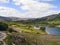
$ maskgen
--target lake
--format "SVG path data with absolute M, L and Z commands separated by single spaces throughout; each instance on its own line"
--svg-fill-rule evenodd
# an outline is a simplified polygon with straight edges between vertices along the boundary
M 46 27 L 45 31 L 49 34 L 58 35 L 60 36 L 60 28 L 58 27 Z

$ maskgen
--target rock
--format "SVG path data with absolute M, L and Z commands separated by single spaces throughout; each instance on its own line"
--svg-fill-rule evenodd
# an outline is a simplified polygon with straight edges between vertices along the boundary
M 23 36 L 19 35 L 13 35 L 14 40 L 15 38 L 14 44 L 17 45 L 18 45 L 26 43 L 26 40 Z
M 37 42 L 33 42 L 32 45 L 38 45 L 38 43 Z
M 3 41 L 0 41 L 0 45 L 4 45 Z

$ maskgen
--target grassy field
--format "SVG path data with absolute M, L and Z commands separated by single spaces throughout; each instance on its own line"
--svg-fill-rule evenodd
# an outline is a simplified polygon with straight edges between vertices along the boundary
M 18 33 L 15 32 L 15 33 L 11 33 L 11 37 L 13 34 L 15 35 L 18 34 L 23 36 L 26 40 L 27 41 L 22 43 L 24 44 L 20 43 L 20 44 L 25 45 L 60 45 L 60 36 L 49 35 L 45 32 L 41 30 L 34 30 L 33 28 L 31 29 L 32 28 L 29 29 L 25 27 L 22 27 L 20 24 L 20 27 L 16 26 L 11 28 L 15 28 L 16 29 Z M 8 39 L 10 43 L 10 38 L 11 39 L 15 41 L 17 40 L 12 38 L 13 37 L 8 38 L 10 37 L 6 38 L 6 41 Z M 10 44 L 10 45 L 11 45 L 12 44 Z M 18 43 L 18 45 L 19 45 L 19 44 Z
M 12 45 L 13 42 L 16 42 L 16 45 L 21 45 L 19 44 L 24 45 L 60 45 L 60 36 L 46 35 L 48 34 L 44 35 L 46 34 L 42 35 L 44 34 L 35 34 L 24 32 L 20 33 L 11 33 L 11 35 L 7 35 L 9 36 L 5 39 L 5 41 L 8 45 Z M 18 39 L 14 38 L 14 34 L 15 36 L 18 35 L 24 37 L 24 38 L 26 41 L 27 42 L 23 41 L 22 43 L 18 40 L 22 40 L 18 38 L 16 38 Z M 17 44 L 17 42 L 18 42 L 18 43 Z
M 4 40 L 4 42 L 8 45 L 14 45 L 12 44 L 19 45 L 60 45 L 60 36 L 50 35 L 48 35 L 45 31 L 41 30 L 37 30 L 33 28 L 35 26 L 33 25 L 27 25 L 25 24 L 24 26 L 24 24 L 10 23 L 9 26 L 11 28 L 17 32 L 12 31 L 14 32 L 9 32 L 9 30 L 6 31 L 7 36 Z

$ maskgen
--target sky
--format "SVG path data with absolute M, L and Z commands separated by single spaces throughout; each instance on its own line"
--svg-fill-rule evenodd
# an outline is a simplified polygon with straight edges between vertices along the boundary
M 38 18 L 50 15 L 55 14 L 56 14 L 60 13 L 60 0 L 0 0 L 0 16 L 14 17 L 27 18 Z

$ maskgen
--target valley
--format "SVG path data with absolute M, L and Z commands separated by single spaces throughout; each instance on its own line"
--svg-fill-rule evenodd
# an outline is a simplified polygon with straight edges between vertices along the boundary
M 11 18 L 12 20 L 8 20 L 8 21 L 6 20 L 6 16 L 5 19 L 2 19 L 2 18 L 0 19 L 1 21 L 0 21 L 0 32 L 2 32 L 0 33 L 0 45 L 60 45 L 60 36 L 57 35 L 49 34 L 45 31 L 45 28 L 46 26 L 49 26 L 49 27 L 59 27 L 60 28 L 60 18 L 58 18 L 60 14 L 57 14 L 57 16 L 54 15 L 52 16 L 52 15 L 51 16 L 43 17 L 43 18 L 38 18 L 38 19 L 35 19 L 33 18 L 33 19 L 27 19 L 27 20 L 15 20 L 15 19 L 17 19 L 17 18 L 14 18 L 14 20 Z M 51 18 L 51 16 L 55 18 Z M 48 18 L 50 18 L 48 19 Z M 12 20 L 13 20 L 13 21 Z

